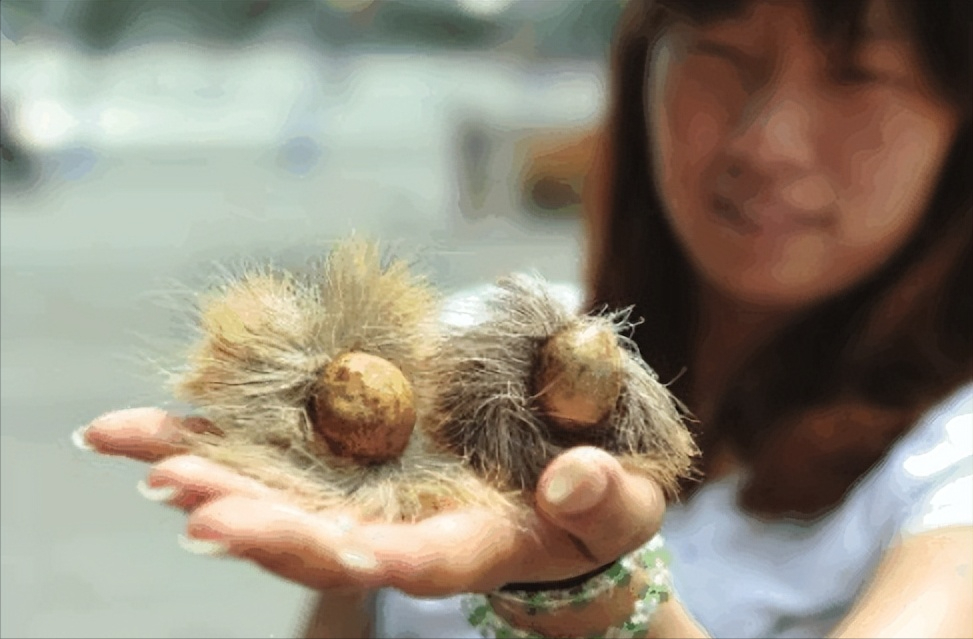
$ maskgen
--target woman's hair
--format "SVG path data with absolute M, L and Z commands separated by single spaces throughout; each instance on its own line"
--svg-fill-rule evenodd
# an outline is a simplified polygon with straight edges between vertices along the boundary
M 694 424 L 704 476 L 717 448 L 729 447 L 751 470 L 741 493 L 741 506 L 758 514 L 816 516 L 838 503 L 853 483 L 886 454 L 893 441 L 905 433 L 930 406 L 973 376 L 973 311 L 971 247 L 973 240 L 973 147 L 971 143 L 971 20 L 973 4 L 967 0 L 893 0 L 893 8 L 912 32 L 933 85 L 960 109 L 963 118 L 921 225 L 906 246 L 867 280 L 803 313 L 737 370 L 710 423 Z M 634 306 L 633 318 L 643 318 L 634 336 L 644 358 L 683 401 L 693 409 L 691 357 L 698 331 L 695 276 L 665 219 L 655 185 L 644 110 L 648 55 L 668 21 L 677 15 L 703 23 L 740 10 L 729 0 L 664 0 L 657 2 L 630 1 L 616 34 L 609 119 L 603 151 L 595 166 L 607 177 L 591 211 L 590 308 Z M 865 0 L 816 0 L 808 3 L 820 39 L 852 47 L 861 31 Z

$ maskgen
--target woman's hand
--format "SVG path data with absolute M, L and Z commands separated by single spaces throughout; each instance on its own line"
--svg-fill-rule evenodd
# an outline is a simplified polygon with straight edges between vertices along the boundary
M 647 541 L 658 530 L 665 507 L 660 487 L 647 478 L 628 472 L 606 452 L 590 447 L 573 448 L 551 463 L 539 481 L 536 511 L 524 522 L 472 507 L 440 514 L 417 523 L 380 524 L 357 521 L 350 513 L 337 511 L 313 514 L 293 506 L 285 494 L 200 457 L 188 455 L 181 441 L 184 429 L 202 430 L 210 426 L 204 420 L 178 418 L 158 409 L 142 408 L 107 414 L 77 435 L 96 451 L 155 463 L 148 476 L 146 495 L 189 511 L 188 527 L 189 549 L 208 554 L 224 554 L 251 560 L 277 575 L 315 589 L 367 589 L 390 586 L 416 596 L 443 596 L 465 592 L 487 592 L 508 583 L 555 581 L 583 574 L 612 561 Z

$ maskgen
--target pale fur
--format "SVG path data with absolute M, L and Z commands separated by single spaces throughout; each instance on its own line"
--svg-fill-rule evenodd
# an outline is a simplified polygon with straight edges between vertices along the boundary
M 200 297 L 195 324 L 199 333 L 181 369 L 172 372 L 171 383 L 174 395 L 196 407 L 201 415 L 211 420 L 224 435 L 190 435 L 192 450 L 288 493 L 294 501 L 310 511 L 349 507 L 365 518 L 384 520 L 418 520 L 443 508 L 472 504 L 501 508 L 510 507 L 508 497 L 490 488 L 454 457 L 430 448 L 424 434 L 423 416 L 429 413 L 435 389 L 426 371 L 438 348 L 438 298 L 424 281 L 412 275 L 405 261 L 384 259 L 376 244 L 353 239 L 335 247 L 324 261 L 305 277 L 267 266 L 247 270 Z M 309 403 L 320 372 L 335 356 L 350 350 L 372 353 L 398 366 L 413 385 L 419 421 L 408 446 L 400 459 L 377 465 L 362 465 L 336 456 L 313 434 Z
M 683 420 L 686 413 L 639 355 L 633 342 L 621 334 L 631 327 L 625 312 L 586 316 L 575 314 L 555 299 L 541 278 L 514 276 L 500 280 L 495 294 L 486 301 L 487 315 L 471 327 L 457 327 L 447 332 L 443 349 L 433 366 L 437 389 L 436 417 L 429 421 L 431 437 L 442 447 L 464 457 L 475 470 L 495 484 L 514 490 L 533 490 L 546 464 L 568 448 L 579 445 L 598 445 L 619 457 L 628 467 L 645 472 L 673 495 L 678 479 L 690 473 L 696 448 Z M 594 323 L 614 331 L 623 350 L 622 391 L 612 412 L 598 428 L 575 432 L 565 431 L 546 419 L 531 389 L 540 349 L 558 331 Z

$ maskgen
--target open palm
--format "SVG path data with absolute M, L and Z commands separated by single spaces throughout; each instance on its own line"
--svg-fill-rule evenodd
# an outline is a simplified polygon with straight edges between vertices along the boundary
M 208 460 L 187 454 L 182 442 L 184 429 L 200 430 L 210 427 L 203 419 L 183 419 L 152 407 L 114 412 L 99 418 L 76 434 L 76 442 L 104 454 L 125 456 L 154 464 L 141 488 L 147 497 L 179 507 L 189 513 L 185 546 L 191 551 L 245 558 L 280 576 L 318 590 L 394 587 L 414 596 L 444 596 L 464 592 L 487 592 L 505 584 L 562 580 L 586 573 L 640 546 L 657 531 L 665 508 L 659 485 L 649 479 L 626 471 L 614 458 L 597 448 L 581 447 L 569 450 L 551 463 L 539 481 L 536 510 L 525 519 L 502 516 L 493 511 L 465 508 L 436 515 L 416 523 L 368 523 L 342 511 L 311 513 L 294 506 L 287 495 Z

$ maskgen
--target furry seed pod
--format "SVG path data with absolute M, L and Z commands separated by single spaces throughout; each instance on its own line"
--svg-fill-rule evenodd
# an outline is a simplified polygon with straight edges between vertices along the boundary
M 420 519 L 437 510 L 465 504 L 502 505 L 506 501 L 453 457 L 433 449 L 416 422 L 435 392 L 425 371 L 438 346 L 438 301 L 432 290 L 401 261 L 384 261 L 376 245 L 356 240 L 337 245 L 322 264 L 302 275 L 266 267 L 231 277 L 219 287 L 199 297 L 198 336 L 182 369 L 171 374 L 174 396 L 192 404 L 222 432 L 188 435 L 191 450 L 286 492 L 298 504 L 311 511 L 349 507 L 365 518 L 388 521 Z
M 672 495 L 680 478 L 688 474 L 697 448 L 683 422 L 684 410 L 641 359 L 633 342 L 621 334 L 630 327 L 624 312 L 595 316 L 580 316 L 564 307 L 540 279 L 517 276 L 501 279 L 494 294 L 486 300 L 486 316 L 471 326 L 456 327 L 446 334 L 443 351 L 434 364 L 434 375 L 439 391 L 429 434 L 441 447 L 465 458 L 474 470 L 497 485 L 516 491 L 533 491 L 546 464 L 568 448 L 580 445 L 596 445 L 615 455 L 627 467 L 646 473 Z

